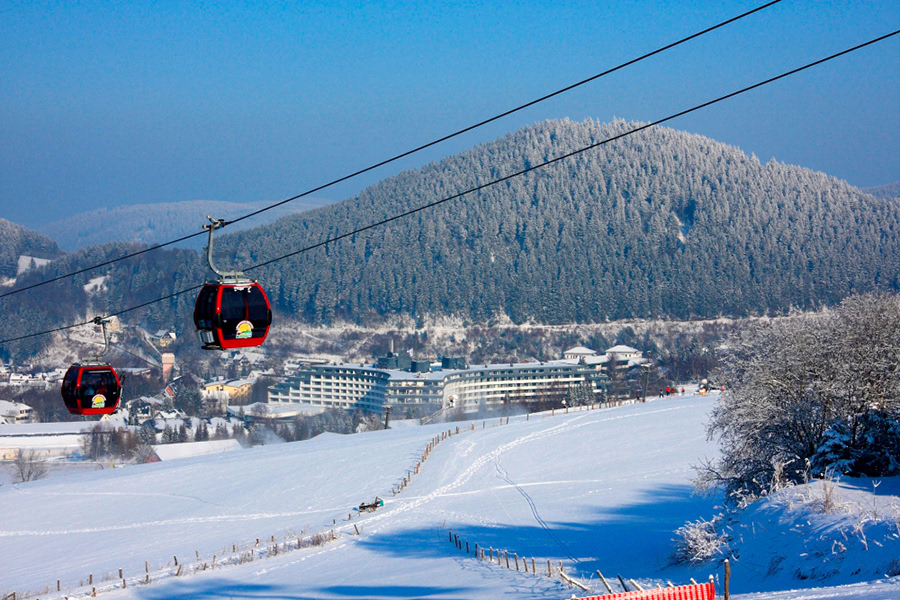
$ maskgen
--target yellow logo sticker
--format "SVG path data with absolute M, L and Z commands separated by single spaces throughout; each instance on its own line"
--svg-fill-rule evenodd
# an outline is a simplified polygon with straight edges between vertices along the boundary
M 237 324 L 236 329 L 236 339 L 246 339 L 252 337 L 252 323 L 247 320 L 243 320 Z
M 92 399 L 91 406 L 93 408 L 104 408 L 106 403 L 106 399 L 104 395 L 100 394 L 96 394 Z

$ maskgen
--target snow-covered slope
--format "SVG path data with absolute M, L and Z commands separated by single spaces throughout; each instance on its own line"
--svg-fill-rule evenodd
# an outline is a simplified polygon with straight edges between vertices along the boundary
M 562 413 L 458 424 L 411 427 L 346 436 L 324 435 L 309 441 L 72 476 L 0 488 L 0 592 L 38 592 L 42 599 L 85 596 L 95 587 L 108 598 L 568 598 L 576 590 L 545 574 L 548 559 L 600 592 L 595 570 L 649 582 L 686 582 L 689 577 L 704 579 L 716 570 L 713 564 L 692 569 L 667 567 L 672 532 L 686 521 L 712 515 L 714 500 L 691 495 L 692 463 L 716 452 L 704 434 L 704 422 L 714 399 L 688 396 L 613 409 Z M 472 553 L 475 545 L 509 551 L 510 560 L 534 557 L 538 575 L 480 561 Z M 337 540 L 296 550 L 297 537 L 319 532 L 328 541 L 333 530 Z M 356 513 L 352 507 L 377 495 L 387 504 L 374 513 Z M 429 442 L 448 430 L 454 434 L 438 444 L 414 474 Z M 735 592 L 767 589 L 765 581 L 753 581 Z M 865 588 L 870 591 L 899 590 L 888 582 Z M 147 560 L 152 585 L 141 585 Z M 129 588 L 122 588 L 117 569 L 122 568 Z M 410 471 L 410 484 L 392 496 Z M 183 574 L 175 577 L 177 555 Z M 448 539 L 458 535 L 462 550 Z M 64 591 L 55 593 L 58 578 Z

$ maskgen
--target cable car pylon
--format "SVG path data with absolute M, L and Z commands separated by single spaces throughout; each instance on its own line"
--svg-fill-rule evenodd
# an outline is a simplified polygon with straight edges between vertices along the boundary
M 223 271 L 214 266 L 213 255 L 214 231 L 227 223 L 222 219 L 217 219 L 207 216 L 209 223 L 202 226 L 209 232 L 206 254 L 209 267 L 218 277 L 218 281 L 207 281 L 200 290 L 195 304 L 194 321 L 203 349 L 213 349 L 224 350 L 261 345 L 268 334 L 272 319 L 271 305 L 262 287 L 255 281 L 239 271 Z

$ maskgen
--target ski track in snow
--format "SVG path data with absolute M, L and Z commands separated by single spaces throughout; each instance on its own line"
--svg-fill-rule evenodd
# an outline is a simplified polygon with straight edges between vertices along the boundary
M 495 467 L 500 476 L 514 487 L 526 501 L 536 522 L 544 529 L 546 533 L 563 551 L 567 556 L 576 563 L 581 563 L 571 552 L 564 542 L 556 536 L 540 515 L 533 499 L 530 495 L 510 478 L 505 468 L 501 464 L 498 455 L 495 460 Z
M 223 515 L 204 517 L 193 517 L 178 519 L 173 519 L 117 525 L 111 525 L 102 527 L 59 530 L 36 530 L 0 531 L 0 537 L 64 535 L 116 531 L 138 529 L 149 527 L 222 522 L 222 523 L 259 520 L 277 518 L 292 517 L 330 512 L 341 510 L 342 507 L 324 509 L 292 512 L 247 514 L 239 515 Z
M 24 490 L 14 487 L 17 492 L 23 494 L 39 496 L 88 496 L 92 497 L 103 496 L 112 496 L 116 497 L 127 496 L 144 498 L 149 497 L 155 497 L 179 499 L 194 500 L 200 503 L 220 507 L 224 507 L 224 505 L 209 501 L 194 495 L 187 495 L 145 492 L 37 492 L 30 490 Z
M 453 491 L 464 485 L 479 471 L 497 460 L 505 453 L 523 444 L 536 441 L 568 431 L 602 422 L 639 418 L 646 418 L 646 415 L 683 410 L 690 407 L 682 406 L 663 408 L 633 414 L 617 415 L 583 422 L 588 416 L 596 416 L 595 413 L 588 412 L 569 419 L 557 425 L 519 437 L 488 452 L 479 456 L 451 482 L 426 495 L 402 500 L 395 507 L 365 519 L 366 525 L 371 526 L 400 514 L 416 509 L 438 498 L 451 496 Z M 470 454 L 473 444 L 467 447 L 466 455 Z M 451 460 L 451 464 L 455 463 L 459 456 L 454 456 Z M 484 493 L 483 489 L 473 493 Z M 372 529 L 371 533 L 376 533 L 378 529 Z M 516 487 L 514 483 L 511 487 Z

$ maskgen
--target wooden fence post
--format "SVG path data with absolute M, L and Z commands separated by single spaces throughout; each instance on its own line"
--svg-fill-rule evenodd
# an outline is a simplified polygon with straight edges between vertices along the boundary
M 613 593 L 611 587 L 606 579 L 598 569 L 597 573 L 602 582 L 607 590 L 608 593 L 611 594 Z
M 119 578 L 122 579 L 123 577 L 123 572 L 122 568 L 119 568 L 118 572 L 119 574 Z
M 729 587 L 730 577 L 731 572 L 729 560 L 725 558 L 724 565 L 725 572 L 724 583 L 724 588 L 723 586 L 724 596 L 725 600 L 730 600 L 730 591 Z
M 536 576 L 536 565 L 534 557 L 532 557 L 532 571 Z
M 515 562 L 516 570 L 519 571 L 519 564 L 518 557 L 517 553 L 514 553 L 514 558 Z
M 91 572 L 89 575 L 89 585 L 92 585 L 93 583 L 93 576 Z
M 509 559 L 508 555 L 508 551 L 505 550 L 504 553 L 506 562 L 506 566 L 508 570 L 510 567 Z
M 547 560 L 548 572 L 548 576 L 551 577 L 552 577 L 552 570 L 551 563 L 550 559 Z

